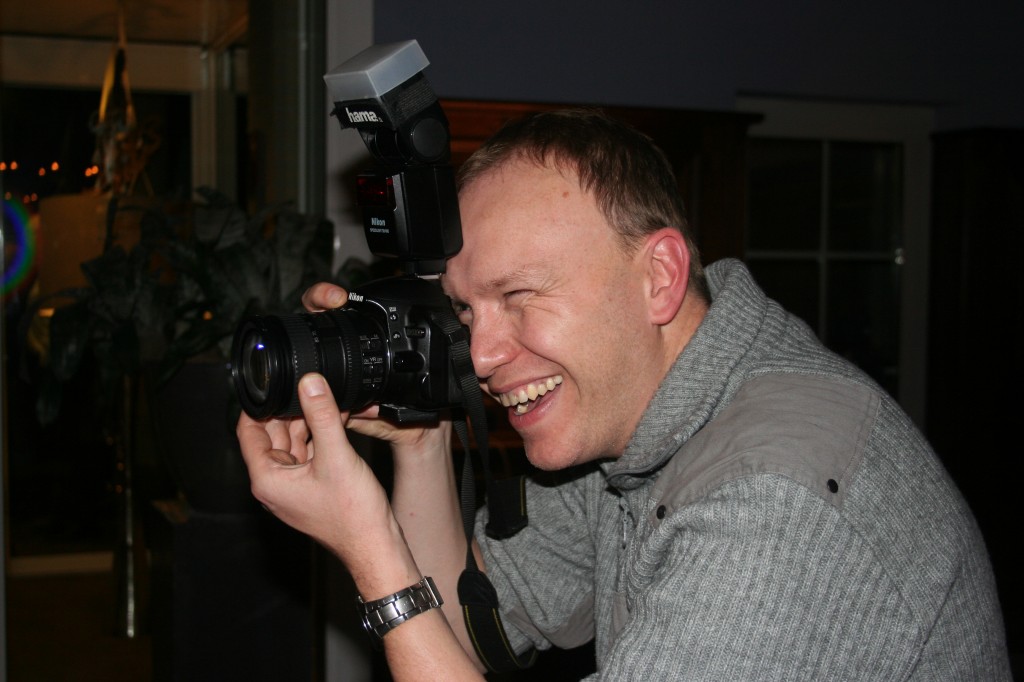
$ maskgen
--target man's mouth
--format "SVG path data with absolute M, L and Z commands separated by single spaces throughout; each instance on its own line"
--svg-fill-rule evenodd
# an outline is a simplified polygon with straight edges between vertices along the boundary
M 562 375 L 555 375 L 543 380 L 526 385 L 515 390 L 498 395 L 498 399 L 504 407 L 514 407 L 516 415 L 521 415 L 529 412 L 540 397 L 554 390 L 563 380 Z

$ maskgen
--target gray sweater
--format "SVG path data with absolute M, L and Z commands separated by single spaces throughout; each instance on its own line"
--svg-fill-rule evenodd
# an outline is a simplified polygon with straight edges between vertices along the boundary
M 574 647 L 596 637 L 597 679 L 806 680 L 1010 680 L 1001 613 L 987 553 L 970 511 L 932 451 L 898 406 L 865 375 L 821 346 L 809 329 L 762 294 L 739 261 L 723 261 L 708 268 L 713 301 L 708 315 L 660 387 L 622 457 L 569 473 L 557 482 L 528 483 L 529 527 L 511 539 L 494 542 L 478 532 L 488 572 L 498 591 L 508 635 L 515 647 Z

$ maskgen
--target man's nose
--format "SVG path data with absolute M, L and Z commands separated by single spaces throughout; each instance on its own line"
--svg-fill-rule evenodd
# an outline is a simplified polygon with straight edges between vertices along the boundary
M 470 349 L 475 371 L 480 380 L 486 380 L 491 377 L 498 368 L 507 363 L 514 357 L 518 344 L 514 337 L 514 330 L 507 325 L 501 324 L 500 320 L 493 318 L 489 319 L 477 317 L 473 322 L 471 330 Z

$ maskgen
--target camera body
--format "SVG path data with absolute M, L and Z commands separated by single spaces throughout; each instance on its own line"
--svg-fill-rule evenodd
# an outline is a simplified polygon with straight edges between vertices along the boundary
M 346 306 L 332 311 L 281 316 L 253 316 L 242 323 L 236 336 L 236 380 L 243 383 L 238 393 L 244 410 L 254 418 L 301 415 L 296 388 L 301 375 L 314 371 L 324 375 L 341 410 L 357 411 L 375 402 L 381 404 L 381 416 L 399 423 L 433 421 L 439 409 L 457 404 L 462 396 L 448 359 L 449 335 L 439 323 L 439 315 L 450 314 L 450 303 L 434 282 L 413 276 L 377 280 L 352 293 Z
M 460 404 L 462 394 L 460 372 L 450 358 L 451 344 L 468 340 L 468 333 L 459 325 L 438 280 L 448 258 L 460 251 L 462 240 L 454 173 L 450 165 L 448 121 L 421 71 L 428 63 L 415 40 L 369 48 L 324 76 L 334 101 L 333 113 L 343 128 L 355 128 L 378 163 L 375 170 L 359 174 L 356 197 L 363 213 L 364 230 L 369 248 L 377 256 L 396 259 L 405 274 L 372 282 L 349 293 L 349 302 L 342 308 L 326 312 L 276 316 L 254 316 L 242 321 L 236 332 L 232 354 L 232 375 L 243 409 L 255 419 L 301 415 L 296 389 L 303 374 L 316 371 L 325 377 L 340 408 L 354 411 L 379 402 L 381 416 L 399 423 L 436 421 L 440 410 Z

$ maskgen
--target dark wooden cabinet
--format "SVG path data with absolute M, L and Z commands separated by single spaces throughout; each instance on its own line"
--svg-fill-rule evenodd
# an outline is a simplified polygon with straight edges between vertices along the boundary
M 1024 130 L 1001 131 L 992 129 L 938 134 L 933 137 L 933 201 L 930 280 L 929 365 L 930 383 L 927 430 L 937 450 L 947 459 L 970 458 L 972 467 L 978 465 L 978 456 L 995 457 L 1024 405 L 1019 388 L 1024 376 L 1024 279 L 1021 275 L 1021 260 L 1024 249 Z
M 1024 593 L 1020 579 L 1022 563 L 1019 557 L 1021 507 L 1013 486 L 1024 472 L 1018 428 L 1024 406 L 1021 390 L 1024 376 L 1024 283 L 1021 262 L 1024 251 L 1024 129 L 978 129 L 933 135 L 933 183 L 929 313 L 927 436 L 967 498 L 984 533 L 996 573 L 1010 650 L 1019 658 L 1024 650 Z

